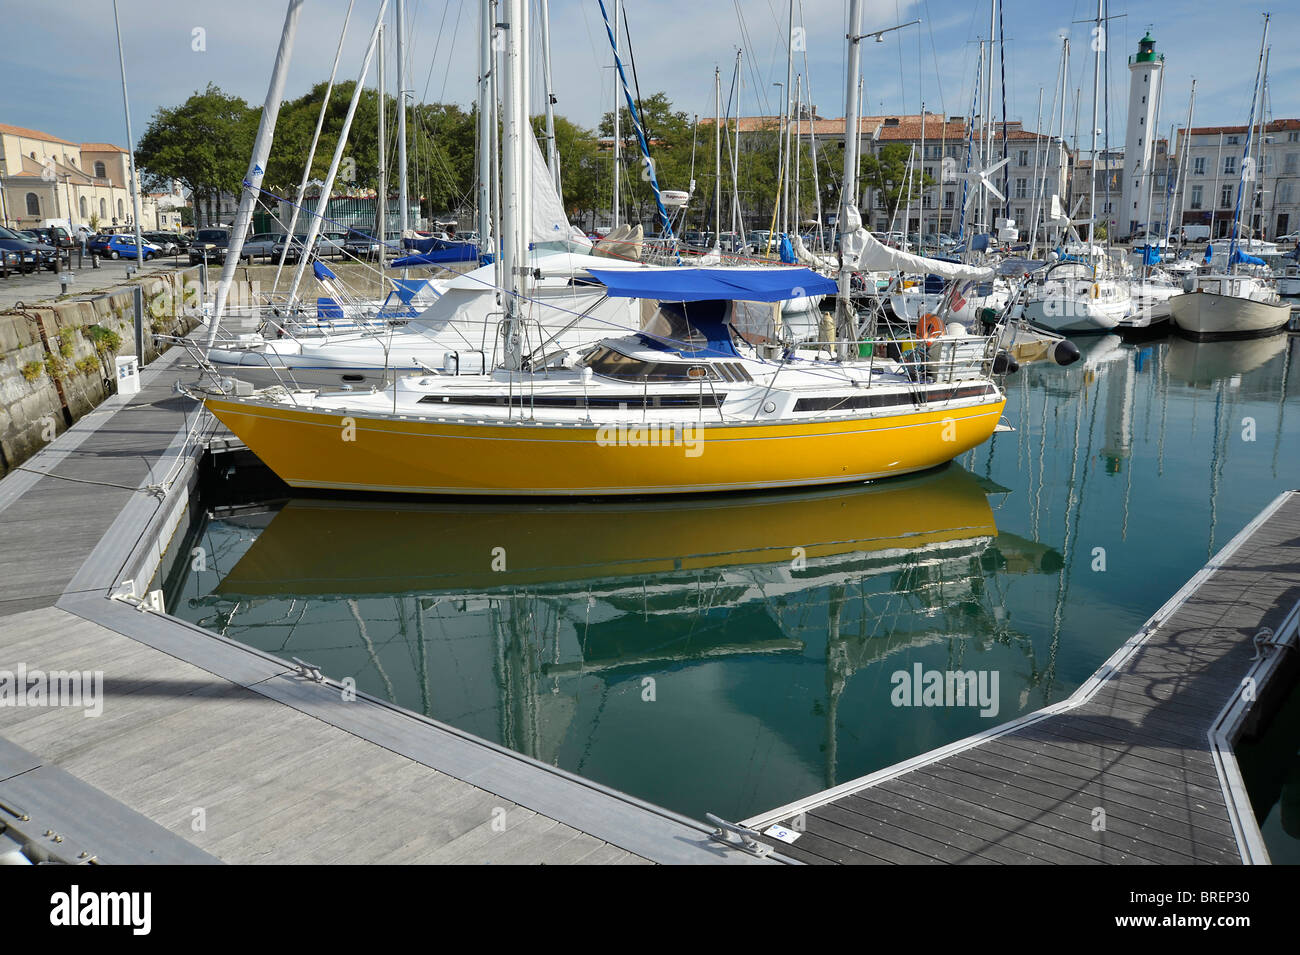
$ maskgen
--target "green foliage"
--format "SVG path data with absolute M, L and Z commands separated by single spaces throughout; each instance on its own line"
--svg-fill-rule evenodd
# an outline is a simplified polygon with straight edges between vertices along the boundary
M 39 361 L 28 361 L 22 367 L 21 372 L 24 378 L 29 382 L 33 382 L 37 380 L 45 370 L 45 366 L 43 362 Z
M 475 174 L 475 115 L 448 104 L 418 104 L 408 107 L 407 127 L 408 169 L 407 185 L 413 206 L 429 217 L 472 206 Z M 327 84 L 320 83 L 302 97 L 282 104 L 263 188 L 282 196 L 293 196 L 300 181 Z M 378 186 L 378 95 L 373 89 L 363 89 L 350 131 L 344 162 L 340 167 L 334 195 L 345 195 L 353 191 L 373 192 Z M 356 83 L 347 81 L 337 84 L 331 94 L 309 178 L 325 179 Z M 398 195 L 395 147 L 392 141 L 396 130 L 397 98 L 388 94 L 385 99 L 388 146 L 386 160 L 389 198 Z
M 94 357 L 88 356 L 77 361 L 75 366 L 78 371 L 84 375 L 89 376 L 100 374 L 101 366 L 99 360 Z
M 45 360 L 44 365 L 46 373 L 53 379 L 58 378 L 62 378 L 66 373 L 65 363 L 61 357 L 56 355 L 49 355 Z
M 919 198 L 925 190 L 935 185 L 935 180 L 923 172 L 919 163 L 913 166 L 909 177 L 908 162 L 912 147 L 903 143 L 892 143 L 881 148 L 878 155 L 864 155 L 861 159 L 861 182 L 864 187 L 875 191 L 880 202 L 888 211 L 891 218 L 895 215 L 899 208 Z
M 116 353 L 122 344 L 121 337 L 115 332 L 97 324 L 85 326 L 83 330 L 86 336 L 93 344 L 97 352 L 101 354 L 107 353 L 111 354 Z
M 221 190 L 237 194 L 246 169 L 260 113 L 241 98 L 227 94 L 211 82 L 203 91 L 196 92 L 180 105 L 157 110 L 136 147 L 135 160 L 144 172 L 145 188 L 160 188 L 167 179 L 175 179 L 188 188 L 197 199 L 215 197 Z

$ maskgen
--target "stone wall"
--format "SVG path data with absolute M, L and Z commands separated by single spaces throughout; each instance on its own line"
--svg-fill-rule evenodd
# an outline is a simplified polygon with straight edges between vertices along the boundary
M 91 299 L 43 303 L 0 315 L 0 476 L 18 465 L 115 392 L 115 357 L 135 354 L 133 282 Z M 154 335 L 185 335 L 198 323 L 202 298 L 197 269 L 146 277 L 138 283 L 143 287 L 146 362 L 160 354 Z

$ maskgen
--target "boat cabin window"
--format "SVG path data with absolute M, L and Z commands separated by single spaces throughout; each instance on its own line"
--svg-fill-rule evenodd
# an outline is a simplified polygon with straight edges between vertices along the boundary
M 676 382 L 704 380 L 717 380 L 718 376 L 706 365 L 688 361 L 660 361 L 653 362 L 627 356 L 607 346 L 597 346 L 585 359 L 584 364 L 596 374 L 609 378 L 625 381 Z

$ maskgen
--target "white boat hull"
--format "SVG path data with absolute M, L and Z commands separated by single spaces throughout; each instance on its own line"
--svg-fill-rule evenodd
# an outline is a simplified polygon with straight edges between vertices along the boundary
M 1028 302 L 1023 309 L 1025 319 L 1042 328 L 1059 333 L 1094 333 L 1107 331 L 1116 327 L 1129 311 L 1130 303 L 1128 299 L 1109 301 L 1091 298 L 1079 298 L 1071 296 L 1050 295 Z
M 1260 337 L 1278 332 L 1290 322 L 1291 310 L 1288 303 L 1263 301 L 1202 291 L 1178 294 L 1170 300 L 1172 321 L 1180 332 L 1193 338 L 1204 339 L 1223 339 Z

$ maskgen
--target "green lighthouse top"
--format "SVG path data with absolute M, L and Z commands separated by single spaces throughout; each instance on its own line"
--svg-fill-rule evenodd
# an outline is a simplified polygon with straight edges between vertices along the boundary
M 1155 42 L 1148 31 L 1144 37 L 1139 41 L 1139 52 L 1129 58 L 1130 66 L 1146 63 L 1157 63 L 1163 61 L 1164 55 L 1155 52 Z

